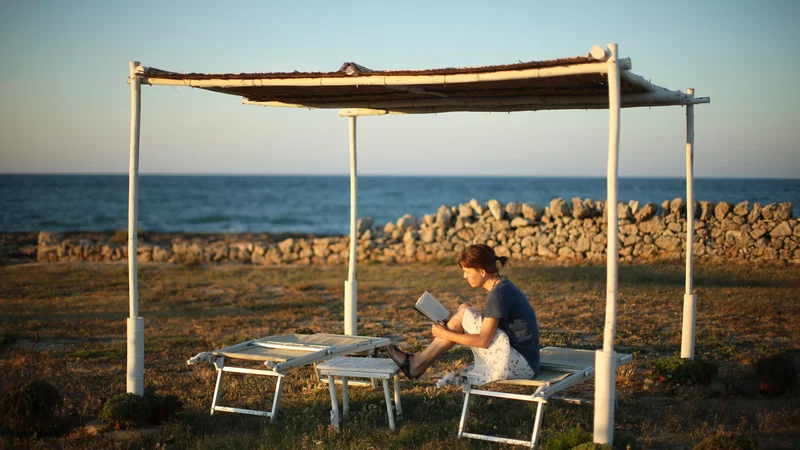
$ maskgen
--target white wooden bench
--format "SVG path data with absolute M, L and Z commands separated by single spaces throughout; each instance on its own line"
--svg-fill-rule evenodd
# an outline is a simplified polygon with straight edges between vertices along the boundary
M 368 358 L 339 356 L 317 365 L 317 369 L 321 376 L 327 376 L 332 405 L 331 416 L 331 424 L 333 428 L 338 429 L 340 420 L 336 390 L 334 377 L 341 377 L 342 390 L 343 416 L 347 416 L 349 412 L 348 383 L 349 378 L 368 378 L 372 380 L 380 379 L 382 381 L 388 416 L 390 430 L 395 430 L 395 414 L 398 420 L 402 417 L 402 409 L 398 374 L 399 368 L 391 359 L 379 358 Z M 394 408 L 392 402 L 389 386 L 389 379 L 393 379 L 394 388 Z

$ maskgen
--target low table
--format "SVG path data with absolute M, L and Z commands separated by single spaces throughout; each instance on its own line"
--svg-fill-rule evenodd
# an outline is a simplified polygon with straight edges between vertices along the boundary
M 349 412 L 348 385 L 348 377 L 358 378 L 382 379 L 384 394 L 387 407 L 389 426 L 391 430 L 395 430 L 395 416 L 394 411 L 398 420 L 402 417 L 402 411 L 398 373 L 400 368 L 391 359 L 379 358 L 367 358 L 339 356 L 317 365 L 320 375 L 327 376 L 332 405 L 331 416 L 331 424 L 333 428 L 339 429 L 339 411 L 334 376 L 342 377 L 343 416 L 347 416 Z M 394 388 L 394 409 L 392 404 L 389 387 L 389 379 L 393 380 Z

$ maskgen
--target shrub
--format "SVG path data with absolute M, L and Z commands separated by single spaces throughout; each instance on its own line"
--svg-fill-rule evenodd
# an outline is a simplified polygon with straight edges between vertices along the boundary
M 556 434 L 547 440 L 546 445 L 547 450 L 569 450 L 581 444 L 587 443 L 591 443 L 593 437 L 590 432 L 577 428 L 573 428 Z
M 693 360 L 689 359 L 685 359 L 676 354 L 670 357 L 662 358 L 657 361 L 655 367 L 655 373 L 661 381 L 666 381 L 678 384 L 709 384 L 718 371 L 716 364 L 698 359 Z
M 112 396 L 107 400 L 102 409 L 99 417 L 102 422 L 112 425 L 118 429 L 130 428 L 146 424 L 151 415 L 153 407 L 145 397 L 136 395 L 131 393 L 125 393 Z
M 792 357 L 786 353 L 781 353 L 760 359 L 756 363 L 756 373 L 759 379 L 759 388 L 760 392 L 770 395 L 779 395 L 796 386 L 797 374 L 797 370 Z
M 598 444 L 591 442 L 587 442 L 589 443 L 584 443 L 577 446 L 573 447 L 573 450 L 611 450 L 614 448 L 607 445 L 602 444 Z
M 722 434 L 718 434 L 705 438 L 705 439 L 692 447 L 692 450 L 753 450 L 759 448 L 752 442 L 747 440 L 728 437 Z
M 34 381 L 26 384 L 9 387 L 0 397 L 0 425 L 12 433 L 23 434 L 41 433 L 52 422 L 53 417 L 57 416 L 63 400 L 58 390 L 52 385 L 43 381 Z

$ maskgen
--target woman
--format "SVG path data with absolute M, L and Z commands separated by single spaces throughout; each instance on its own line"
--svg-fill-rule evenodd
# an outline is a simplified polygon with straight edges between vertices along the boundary
M 531 379 L 539 372 L 539 333 L 535 312 L 524 293 L 510 281 L 499 274 L 497 262 L 504 266 L 508 258 L 497 256 L 492 248 L 483 244 L 474 244 L 465 249 L 459 257 L 458 262 L 463 271 L 463 276 L 473 288 L 481 287 L 489 291 L 485 313 L 482 317 L 478 309 L 467 303 L 460 305 L 456 314 L 445 323 L 434 323 L 431 330 L 435 340 L 419 354 L 407 354 L 392 344 L 389 348 L 389 354 L 409 379 L 415 379 L 422 375 L 435 360 L 458 344 L 470 347 L 485 360 L 487 366 L 478 381 L 487 382 L 502 379 Z

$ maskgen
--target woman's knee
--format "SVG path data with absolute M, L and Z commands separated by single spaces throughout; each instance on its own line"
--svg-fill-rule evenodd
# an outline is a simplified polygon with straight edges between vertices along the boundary
M 474 306 L 469 303 L 461 303 L 458 308 L 458 312 L 461 312 L 468 308 Z

